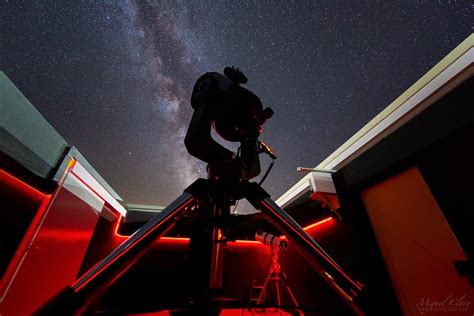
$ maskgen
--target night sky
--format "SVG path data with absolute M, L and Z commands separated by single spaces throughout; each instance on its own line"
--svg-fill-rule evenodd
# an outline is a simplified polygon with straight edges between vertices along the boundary
M 395 1 L 234 1 L 10 1 L 0 0 L 0 68 L 70 144 L 75 145 L 112 187 L 129 203 L 166 205 L 198 176 L 204 176 L 205 164 L 187 154 L 183 141 L 192 112 L 189 100 L 194 81 L 206 71 L 222 71 L 226 65 L 237 65 L 249 78 L 248 88 L 256 93 L 265 105 L 273 108 L 276 113 L 266 126 L 261 139 L 270 145 L 279 157 L 264 186 L 275 199 L 303 176 L 295 171 L 298 166 L 314 167 L 331 153 L 432 67 L 473 31 L 474 7 L 470 1 L 441 0 Z M 266 169 L 268 158 L 262 157 L 262 169 Z

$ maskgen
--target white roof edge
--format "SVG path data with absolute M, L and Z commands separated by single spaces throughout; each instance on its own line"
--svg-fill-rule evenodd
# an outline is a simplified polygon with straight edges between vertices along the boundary
M 474 65 L 474 32 L 466 38 L 466 39 L 388 106 L 315 168 L 326 170 L 337 170 L 377 143 L 381 138 L 392 132 L 435 102 L 441 95 L 437 98 L 419 108 L 418 107 L 421 103 L 450 80 L 468 68 L 468 74 L 474 73 L 474 67 L 469 67 Z M 310 186 L 310 180 L 311 174 L 307 174 L 276 200 L 277 205 L 282 206 L 305 189 Z M 443 95 L 449 91 L 444 91 Z
M 280 206 L 281 207 L 287 203 L 301 192 L 305 190 L 306 188 L 310 187 L 310 184 L 311 174 L 307 174 L 286 192 L 276 200 L 276 204 Z
M 71 170 L 79 179 L 83 181 L 85 185 L 96 194 L 123 216 L 125 217 L 127 212 L 125 208 L 105 189 L 87 170 L 78 160 L 74 165 Z

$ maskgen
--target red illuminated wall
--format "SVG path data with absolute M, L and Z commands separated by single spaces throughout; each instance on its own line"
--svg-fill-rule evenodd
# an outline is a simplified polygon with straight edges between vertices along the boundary
M 7 267 L 0 284 L 0 315 L 28 315 L 33 312 L 63 288 L 76 280 L 91 242 L 92 237 L 106 201 L 93 190 L 92 185 L 84 181 L 74 170 L 75 160 L 73 160 L 63 175 L 55 192 L 49 195 L 43 194 L 25 182 L 4 172 L 0 172 L 0 182 L 2 192 L 15 192 L 5 197 L 13 207 L 7 213 L 19 223 L 25 224 L 25 229 L 11 259 L 7 263 Z M 30 202 L 27 210 L 21 198 L 26 196 Z M 118 215 L 104 212 L 110 222 Z M 20 214 L 27 212 L 31 216 L 29 220 Z M 108 237 L 114 236 L 112 230 Z M 77 169 L 87 176 L 82 169 Z
M 463 313 L 471 315 L 474 310 L 474 292 L 467 279 L 457 274 L 453 262 L 457 260 L 467 260 L 449 225 L 421 175 L 415 166 L 401 173 L 371 187 L 362 192 L 362 197 L 371 221 L 394 287 L 404 314 L 411 315 L 431 314 L 448 315 L 459 315 Z M 467 304 L 467 310 L 461 309 L 460 304 Z M 430 306 L 434 302 L 439 302 L 440 306 Z

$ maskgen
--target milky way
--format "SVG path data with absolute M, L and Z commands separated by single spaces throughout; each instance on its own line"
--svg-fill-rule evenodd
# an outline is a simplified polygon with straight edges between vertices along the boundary
M 405 90 L 472 32 L 473 8 L 469 1 L 261 1 L 240 3 L 232 1 L 69 1 L 0 1 L 0 68 L 17 86 L 69 143 L 75 145 L 126 202 L 166 205 L 195 178 L 204 175 L 205 164 L 188 155 L 182 142 L 192 111 L 189 102 L 194 81 L 206 71 L 221 71 L 225 65 L 239 66 L 249 78 L 248 88 L 255 92 L 266 106 L 271 106 L 276 114 L 265 127 L 262 137 L 280 157 L 264 186 L 276 198 L 302 176 L 295 172 L 297 166 L 315 166 Z M 269 164 L 263 159 L 263 169 Z
M 192 40 L 186 36 L 186 28 L 181 20 L 187 21 L 188 16 L 181 14 L 176 15 L 176 12 L 187 12 L 183 9 L 177 10 L 165 4 L 154 3 L 137 5 L 133 3 L 127 3 L 120 6 L 126 16 L 123 27 L 131 35 L 127 38 L 130 42 L 128 47 L 130 56 L 137 69 L 137 79 L 144 82 L 144 86 L 147 91 L 139 97 L 141 106 L 145 107 L 144 111 L 152 115 L 156 113 L 160 119 L 158 123 L 160 127 L 156 140 L 160 151 L 159 158 L 165 168 L 161 168 L 160 174 L 166 179 L 171 179 L 170 184 L 176 183 L 181 188 L 191 183 L 192 180 L 202 175 L 202 165 L 188 155 L 183 145 L 183 141 L 190 115 L 189 92 L 194 80 L 198 74 L 195 69 L 203 52 L 197 50 Z

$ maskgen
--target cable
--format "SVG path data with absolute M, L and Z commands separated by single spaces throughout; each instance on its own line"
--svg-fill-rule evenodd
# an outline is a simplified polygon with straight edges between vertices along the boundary
M 272 162 L 268 168 L 266 172 L 262 178 L 259 183 L 259 185 L 263 185 L 262 184 L 268 175 L 271 170 L 274 164 L 275 160 L 276 159 L 272 159 Z

